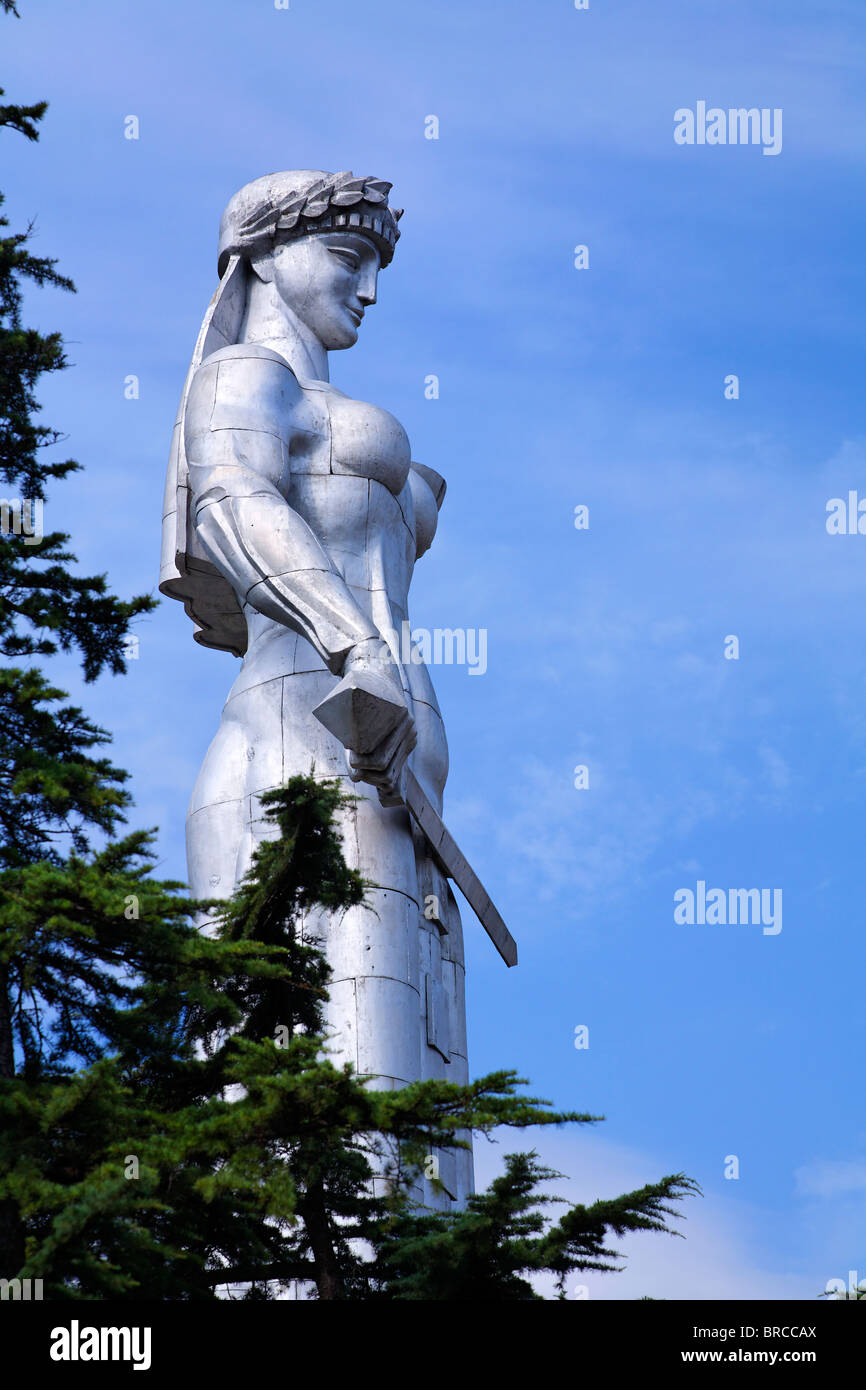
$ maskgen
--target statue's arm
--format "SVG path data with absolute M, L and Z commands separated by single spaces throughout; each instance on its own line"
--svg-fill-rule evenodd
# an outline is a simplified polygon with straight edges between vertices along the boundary
M 347 655 L 358 647 L 357 656 L 374 649 L 360 644 L 380 644 L 380 633 L 362 611 L 306 521 L 290 508 L 279 487 L 287 488 L 290 465 L 287 425 L 303 399 L 297 380 L 283 360 L 267 350 L 253 346 L 216 353 L 199 367 L 192 382 L 186 410 L 185 437 L 195 530 L 210 559 L 243 600 L 262 613 L 307 637 L 334 674 L 342 672 Z

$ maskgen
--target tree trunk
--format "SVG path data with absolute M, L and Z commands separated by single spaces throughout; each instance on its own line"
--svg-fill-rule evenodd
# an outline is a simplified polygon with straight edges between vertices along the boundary
M 323 1185 L 319 1182 L 311 1185 L 304 1200 L 301 1210 L 316 1269 L 315 1280 L 320 1299 L 333 1301 L 342 1297 L 343 1287 L 328 1224 Z

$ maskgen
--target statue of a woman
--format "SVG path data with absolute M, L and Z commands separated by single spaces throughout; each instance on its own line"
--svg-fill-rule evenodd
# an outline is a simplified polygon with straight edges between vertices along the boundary
M 175 428 L 166 494 L 162 591 L 183 601 L 199 642 L 244 657 L 192 795 L 186 826 L 190 892 L 200 898 L 230 896 L 269 826 L 263 820 L 259 796 L 297 773 L 344 778 L 358 799 L 341 824 L 346 860 L 377 886 L 367 895 L 371 907 L 307 921 L 304 929 L 324 941 L 332 971 L 328 1012 L 333 1052 L 386 1087 L 434 1076 L 462 1083 L 468 1078 L 461 923 L 454 895 L 399 800 L 400 773 L 407 762 L 432 805 L 440 811 L 448 761 L 444 728 L 428 671 L 415 659 L 404 667 L 395 634 L 403 631 L 414 563 L 431 545 L 446 484 L 432 469 L 412 462 L 407 434 L 388 411 L 345 395 L 329 384 L 328 352 L 354 346 L 365 311 L 376 301 L 377 273 L 393 259 L 400 211 L 388 207 L 389 182 L 303 169 L 275 174 L 246 185 L 230 200 L 221 221 L 218 263 L 220 283 L 201 328 Z M 370 754 L 348 754 L 312 713 L 342 678 L 353 673 L 389 681 L 389 698 L 401 707 L 396 726 Z M 450 1197 L 461 1202 L 472 1188 L 471 1154 L 441 1154 L 439 1174 Z

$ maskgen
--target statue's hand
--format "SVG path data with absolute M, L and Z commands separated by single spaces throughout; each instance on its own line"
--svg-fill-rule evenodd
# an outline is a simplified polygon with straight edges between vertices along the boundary
M 404 766 L 417 741 L 417 732 L 414 719 L 408 707 L 397 667 L 385 641 L 372 639 L 356 645 L 350 652 L 343 667 L 343 681 L 371 677 L 380 688 L 391 712 L 388 731 L 377 741 L 362 737 L 354 740 L 364 751 L 347 747 L 347 758 L 352 780 L 368 782 L 378 788 L 380 802 L 386 806 L 401 804 L 400 783 Z

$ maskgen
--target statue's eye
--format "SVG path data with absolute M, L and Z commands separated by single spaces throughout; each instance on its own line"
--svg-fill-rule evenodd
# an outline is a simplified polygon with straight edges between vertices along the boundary
M 334 247 L 328 247 L 329 251 L 351 269 L 356 270 L 360 264 L 360 256 L 354 251 L 348 248 Z

